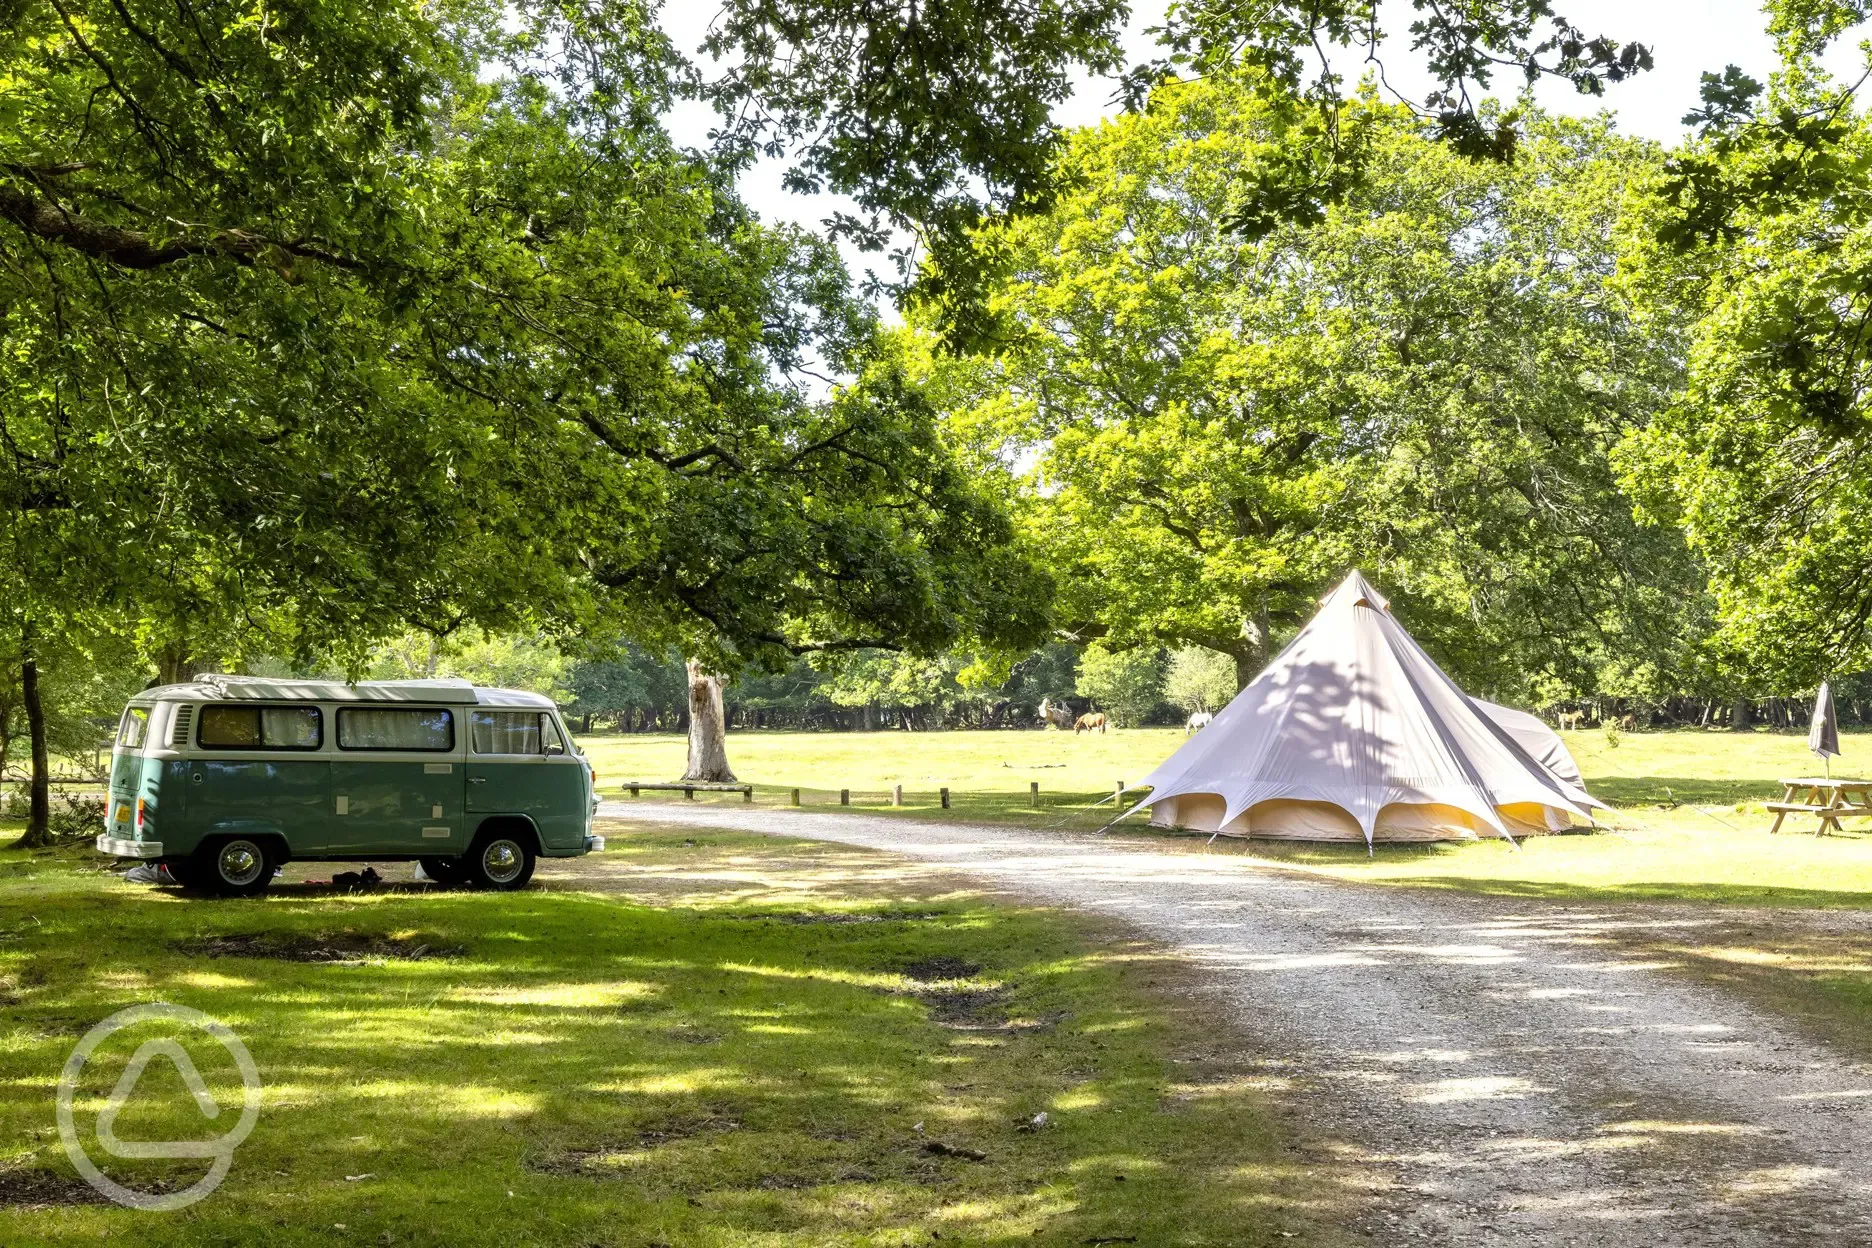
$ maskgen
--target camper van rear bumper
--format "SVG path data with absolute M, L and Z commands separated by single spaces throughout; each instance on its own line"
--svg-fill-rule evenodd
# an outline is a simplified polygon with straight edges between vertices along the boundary
M 121 858 L 157 858 L 163 855 L 163 846 L 161 842 L 139 841 L 113 837 L 107 834 L 100 834 L 96 839 L 95 846 L 98 851 Z
M 584 838 L 584 853 L 601 852 L 605 849 L 605 837 L 597 835 L 589 835 Z

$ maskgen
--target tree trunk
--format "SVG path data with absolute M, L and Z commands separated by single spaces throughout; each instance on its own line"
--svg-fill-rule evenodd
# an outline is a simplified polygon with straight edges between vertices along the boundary
M 1738 699 L 1733 706 L 1730 729 L 1737 732 L 1748 731 L 1750 727 L 1752 707 L 1748 700 Z
M 189 682 L 195 673 L 188 670 L 194 665 L 185 642 L 174 642 L 165 646 L 158 657 L 158 683 L 164 686 Z
M 19 844 L 22 848 L 39 848 L 53 844 L 50 823 L 50 773 L 44 710 L 39 687 L 39 675 L 35 659 L 27 656 L 21 664 L 21 693 L 29 731 L 31 763 L 28 827 Z
M 1228 652 L 1234 657 L 1238 692 L 1246 687 L 1265 667 L 1271 657 L 1270 646 L 1272 628 L 1270 615 L 1264 598 L 1257 602 L 1252 618 L 1244 616 L 1240 634 L 1240 643 Z
M 705 672 L 698 662 L 691 660 L 687 663 L 689 694 L 688 766 L 683 780 L 732 783 L 736 778 L 729 766 L 725 743 L 726 723 L 724 715 L 721 677 Z

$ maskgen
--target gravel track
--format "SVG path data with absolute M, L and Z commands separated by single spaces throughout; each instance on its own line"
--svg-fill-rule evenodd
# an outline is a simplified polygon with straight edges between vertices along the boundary
M 1299 1133 L 1373 1195 L 1356 1229 L 1388 1242 L 1476 1245 L 1872 1245 L 1872 1071 L 1709 986 L 1620 955 L 1619 935 L 1694 932 L 1684 907 L 1586 906 L 1350 885 L 1259 865 L 1238 856 L 1167 852 L 1134 842 L 874 817 L 641 803 L 603 805 L 601 816 L 804 837 L 895 852 L 969 874 L 1020 895 L 1120 917 L 1204 968 L 1213 993 L 1252 1039 L 1265 1086 Z

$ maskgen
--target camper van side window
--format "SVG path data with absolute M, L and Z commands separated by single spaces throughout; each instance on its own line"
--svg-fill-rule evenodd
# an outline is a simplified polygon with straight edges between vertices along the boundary
M 268 750 L 317 750 L 322 742 L 322 717 L 318 707 L 276 707 L 209 705 L 200 709 L 197 739 L 200 746 L 213 749 Z
M 364 708 L 346 707 L 338 711 L 338 746 L 344 750 L 367 750 L 446 752 L 454 749 L 453 712 L 439 708 Z
M 476 710 L 471 715 L 471 736 L 474 752 L 478 754 L 537 755 L 542 753 L 541 723 L 544 716 L 535 711 L 498 711 Z
M 120 725 L 117 744 L 122 747 L 134 749 L 142 746 L 146 738 L 151 711 L 148 707 L 131 706 L 127 708 Z

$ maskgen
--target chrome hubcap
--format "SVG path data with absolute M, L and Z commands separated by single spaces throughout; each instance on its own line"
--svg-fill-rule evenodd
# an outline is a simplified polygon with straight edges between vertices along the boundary
M 488 846 L 483 855 L 483 867 L 488 878 L 497 883 L 508 883 L 520 875 L 524 862 L 524 856 L 519 846 L 511 840 L 496 840 Z
M 264 858 L 256 845 L 245 841 L 237 841 L 224 846 L 219 854 L 217 862 L 219 874 L 229 885 L 242 886 L 253 883 L 259 876 L 263 868 Z

